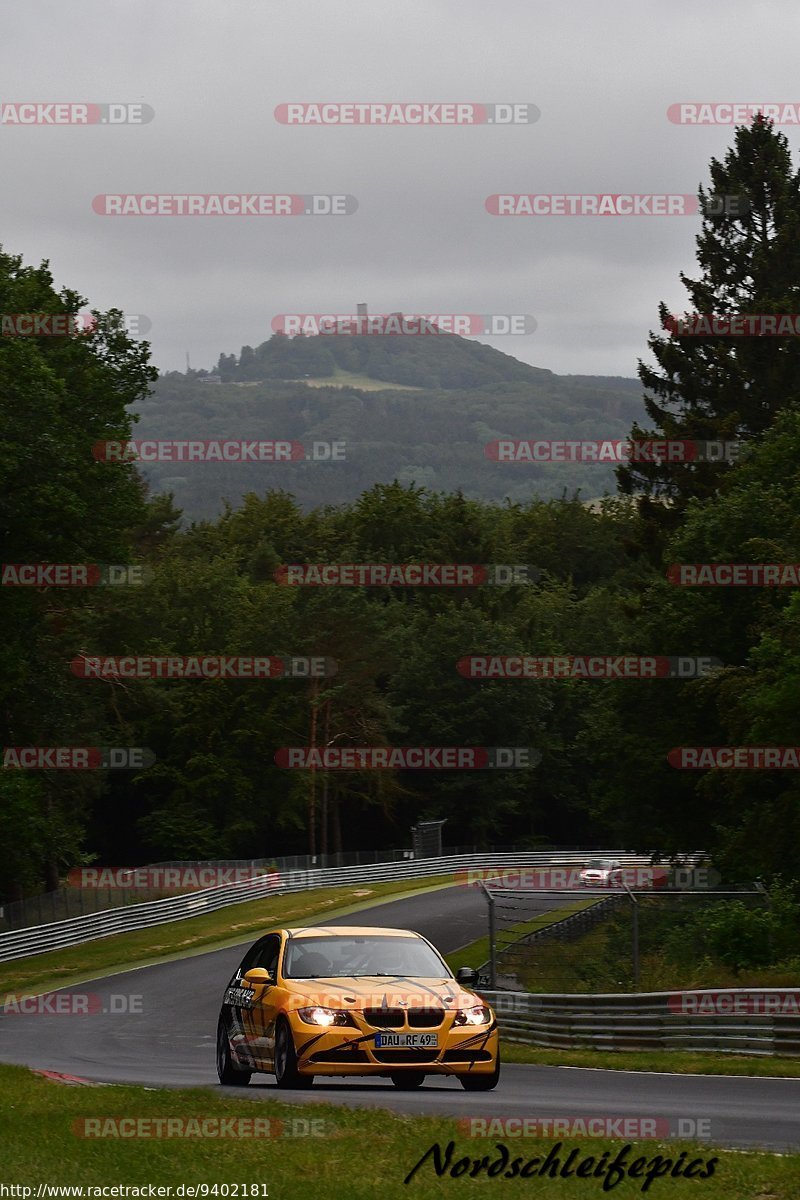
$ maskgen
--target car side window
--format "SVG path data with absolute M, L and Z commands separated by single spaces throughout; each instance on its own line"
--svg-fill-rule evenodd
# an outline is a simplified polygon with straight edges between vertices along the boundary
M 244 957 L 238 969 L 238 974 L 239 978 L 243 977 L 253 967 L 261 965 L 260 956 L 270 938 L 262 938 L 251 947 Z
M 256 960 L 251 966 L 265 968 L 273 980 L 277 973 L 277 968 L 280 946 L 280 935 L 271 935 L 261 941 L 259 953 Z

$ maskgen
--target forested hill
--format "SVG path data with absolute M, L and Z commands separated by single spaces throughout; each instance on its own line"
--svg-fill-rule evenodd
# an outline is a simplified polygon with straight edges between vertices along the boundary
M 235 505 L 247 492 L 281 488 L 291 491 L 306 510 L 320 504 L 351 501 L 375 483 L 397 480 L 443 491 L 463 490 L 470 497 L 495 501 L 561 496 L 565 488 L 588 499 L 616 489 L 612 466 L 579 463 L 501 464 L 486 457 L 485 446 L 498 438 L 626 438 L 634 420 L 644 419 L 640 382 L 622 377 L 558 376 L 461 337 L 329 336 L 288 338 L 277 336 L 255 350 L 244 347 L 240 356 L 221 356 L 218 373 L 163 374 L 150 397 L 138 405 L 140 419 L 133 436 L 148 439 L 288 439 L 304 443 L 345 441 L 344 462 L 150 463 L 143 468 L 155 491 L 171 490 L 188 520 L 215 516 L 227 499 Z
M 419 388 L 468 389 L 500 383 L 535 381 L 553 375 L 550 371 L 531 366 L 486 345 L 447 333 L 429 334 L 420 336 L 344 334 L 290 337 L 277 333 L 256 348 L 244 346 L 239 356 L 221 354 L 215 372 L 225 382 L 245 382 L 280 379 L 330 378 L 340 371 L 366 376 L 374 380 Z

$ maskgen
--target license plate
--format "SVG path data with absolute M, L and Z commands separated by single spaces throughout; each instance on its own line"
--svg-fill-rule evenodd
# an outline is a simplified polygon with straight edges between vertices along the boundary
M 392 1033 L 382 1032 L 375 1035 L 375 1048 L 390 1048 L 439 1049 L 439 1035 L 435 1033 Z

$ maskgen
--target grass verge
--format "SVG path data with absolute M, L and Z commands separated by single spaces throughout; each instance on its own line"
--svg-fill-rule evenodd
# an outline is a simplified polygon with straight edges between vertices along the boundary
M 358 910 L 374 903 L 413 892 L 446 886 L 453 881 L 448 875 L 358 886 L 350 885 L 277 896 L 230 906 L 215 912 L 129 933 L 117 934 L 73 947 L 0 964 L 0 993 L 42 990 L 66 986 L 117 971 L 165 959 L 237 944 L 275 925 L 308 923 L 311 918 Z
M 517 1063 L 648 1072 L 733 1076 L 800 1077 L 800 1058 L 733 1055 L 714 1053 L 698 1053 L 675 1051 L 607 1051 L 588 1049 L 554 1050 L 510 1042 L 504 1038 L 502 1042 L 502 1054 L 504 1061 Z
M 257 1194 L 275 1200 L 388 1200 L 405 1195 L 427 1200 L 444 1195 L 456 1197 L 498 1196 L 498 1178 L 470 1177 L 471 1164 L 438 1177 L 430 1156 L 406 1186 L 403 1181 L 435 1142 L 445 1155 L 452 1141 L 451 1169 L 460 1159 L 498 1161 L 498 1143 L 506 1146 L 510 1161 L 539 1159 L 526 1178 L 503 1181 L 515 1194 L 551 1200 L 578 1200 L 605 1195 L 602 1178 L 551 1177 L 534 1174 L 556 1143 L 551 1138 L 471 1138 L 455 1118 L 410 1117 L 385 1111 L 314 1104 L 299 1105 L 247 1099 L 208 1089 L 157 1091 L 128 1087 L 68 1087 L 30 1074 L 24 1068 L 0 1067 L 0 1092 L 4 1100 L 0 1146 L 0 1180 L 37 1189 L 37 1184 L 97 1186 L 108 1185 L 159 1186 L 208 1184 L 208 1195 L 244 1196 L 243 1185 L 263 1184 Z M 796 1200 L 800 1156 L 717 1150 L 705 1144 L 648 1140 L 631 1143 L 627 1160 L 646 1159 L 645 1173 L 658 1155 L 672 1166 L 702 1159 L 701 1175 L 713 1161 L 712 1176 L 694 1181 L 704 1200 Z M 260 1120 L 261 1137 L 234 1137 L 230 1132 L 248 1125 L 228 1125 L 228 1136 L 84 1136 L 87 1129 L 108 1133 L 109 1129 L 154 1130 L 156 1118 L 184 1121 L 180 1129 L 211 1130 L 220 1119 Z M 592 1155 L 595 1165 L 606 1150 L 609 1162 L 625 1144 L 620 1140 L 566 1139 L 557 1153 L 560 1169 L 571 1150 L 578 1151 L 572 1169 Z M 656 1179 L 645 1194 L 663 1200 L 682 1200 L 691 1186 L 684 1177 Z M 612 1190 L 618 1200 L 642 1195 L 645 1177 L 623 1179 Z M 106 1126 L 107 1118 L 126 1118 L 128 1126 Z M 275 1122 L 266 1138 L 265 1122 Z M 191 1120 L 208 1124 L 186 1127 Z

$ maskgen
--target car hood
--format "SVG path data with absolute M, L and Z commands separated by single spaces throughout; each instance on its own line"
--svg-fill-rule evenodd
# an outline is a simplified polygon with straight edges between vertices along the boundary
M 389 977 L 362 977 L 351 979 L 331 978 L 284 980 L 284 986 L 289 992 L 293 1008 L 313 1005 L 353 1009 L 402 1007 L 419 1008 L 434 1006 L 452 1010 L 467 1007 L 473 1007 L 482 1002 L 480 998 L 452 980 L 419 979 L 411 980 Z

